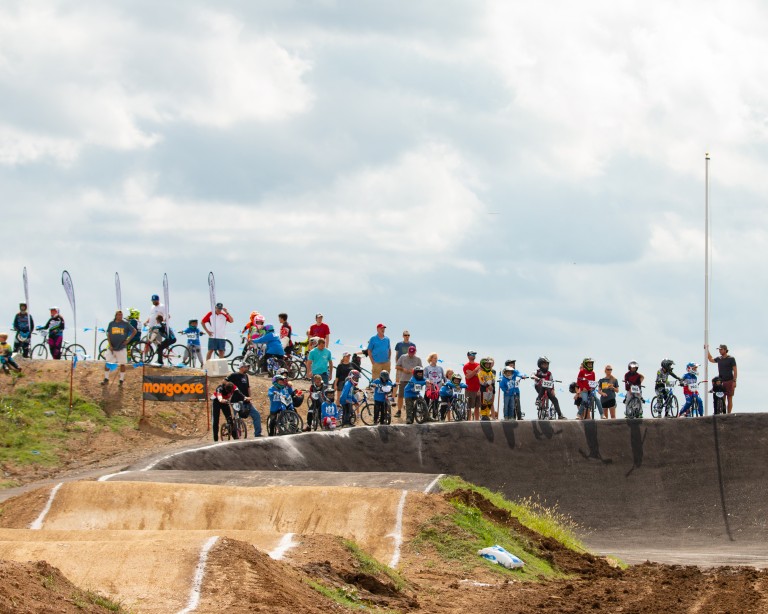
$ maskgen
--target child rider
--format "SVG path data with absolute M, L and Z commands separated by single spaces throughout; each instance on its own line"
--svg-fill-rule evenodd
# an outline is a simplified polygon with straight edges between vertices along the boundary
M 390 378 L 388 370 L 382 370 L 377 378 L 370 382 L 374 390 L 374 418 L 373 420 L 374 424 L 390 424 L 391 420 L 389 398 L 394 396 L 395 383 Z
M 697 383 L 697 371 L 699 364 L 691 362 L 686 365 L 686 374 L 682 375 L 683 390 L 686 401 L 680 413 L 680 416 L 688 416 L 694 401 L 695 394 L 688 385 L 692 383 Z M 694 410 L 693 416 L 703 416 L 703 407 L 701 402 L 699 402 Z
M 541 381 L 554 381 L 553 377 L 549 369 L 550 360 L 546 357 L 540 357 L 537 362 L 538 369 L 532 377 L 536 382 L 535 388 L 538 394 L 537 401 L 537 406 L 546 392 L 550 401 L 554 407 L 559 419 L 565 419 L 560 409 L 559 402 L 555 394 L 554 388 L 543 388 Z

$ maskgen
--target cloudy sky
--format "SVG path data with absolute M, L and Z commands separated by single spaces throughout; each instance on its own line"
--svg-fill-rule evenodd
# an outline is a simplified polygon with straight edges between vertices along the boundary
M 218 296 L 242 323 L 253 308 L 273 317 L 285 309 L 299 331 L 321 310 L 342 345 L 362 344 L 382 320 L 394 339 L 407 326 L 422 355 L 438 350 L 449 367 L 458 365 L 469 348 L 531 371 L 539 354 L 549 354 L 556 377 L 570 382 L 585 354 L 623 369 L 634 358 L 649 377 L 662 359 L 703 362 L 704 152 L 711 153 L 712 257 L 711 342 L 729 344 L 741 367 L 736 409 L 762 411 L 758 366 L 768 363 L 759 314 L 768 294 L 754 263 L 766 253 L 768 130 L 768 7 L 759 2 L 580 3 L 435 0 L 418 2 L 316 1 L 23 2 L 10 0 L 0 5 L 0 178 L 5 251 L 0 266 L 0 309 L 9 323 L 22 296 L 22 267 L 28 267 L 32 313 L 41 321 L 53 303 L 72 319 L 59 279 L 63 268 L 72 273 L 78 302 L 78 328 L 105 321 L 114 309 L 114 272 L 120 272 L 124 304 L 146 309 L 167 272 L 176 323 L 207 312 L 207 274 L 215 272 Z

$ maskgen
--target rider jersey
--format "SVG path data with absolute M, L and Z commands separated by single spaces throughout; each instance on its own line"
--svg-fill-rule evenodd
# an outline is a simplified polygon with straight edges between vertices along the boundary
M 345 382 L 339 401 L 341 405 L 349 404 L 353 404 L 357 403 L 357 399 L 354 395 L 357 389 L 356 385 L 350 378 Z
M 288 385 L 281 387 L 274 385 L 268 390 L 267 395 L 270 401 L 269 413 L 278 413 L 284 409 L 293 409 L 292 395 L 293 391 L 292 387 Z
M 693 394 L 693 391 L 691 391 L 687 384 L 689 383 L 693 383 L 697 382 L 697 375 L 694 373 L 686 373 L 681 378 L 684 384 L 683 391 L 685 396 L 689 396 Z
M 28 333 L 34 329 L 34 321 L 32 317 L 29 313 L 18 312 L 14 318 L 13 323 L 13 330 L 24 333 Z
M 422 387 L 421 390 L 425 390 L 426 384 L 426 379 L 423 378 L 419 379 L 415 375 L 406 383 L 403 396 L 407 399 L 414 399 L 422 395 L 414 389 L 414 385 L 419 385 Z
M 579 391 L 589 391 L 590 389 L 589 380 L 594 382 L 596 378 L 594 370 L 589 371 L 583 368 L 579 372 L 577 378 L 577 384 Z
M 272 355 L 283 356 L 284 354 L 283 348 L 279 338 L 275 334 L 274 332 L 268 332 L 257 339 L 253 340 L 254 344 L 266 345 L 265 352 Z
M 447 381 L 441 388 L 439 393 L 441 398 L 448 399 L 452 398 L 453 394 L 461 389 L 466 389 L 467 387 L 465 383 L 461 382 L 460 384 L 456 385 L 451 381 Z
M 668 385 L 670 376 L 677 380 L 681 379 L 672 372 L 666 372 L 661 368 L 657 373 L 655 385 L 656 390 L 662 389 Z
M 640 386 L 642 381 L 643 377 L 639 372 L 635 371 L 629 371 L 624 375 L 625 387 L 625 391 L 630 391 L 630 387 L 633 385 Z
M 332 403 L 323 403 L 321 407 L 321 419 L 330 418 L 339 419 L 339 410 L 336 404 Z
M 49 330 L 49 337 L 58 337 L 63 335 L 63 331 L 65 327 L 64 319 L 60 315 L 56 315 L 49 318 L 46 324 L 43 328 Z
M 385 402 L 388 396 L 392 391 L 394 387 L 394 383 L 389 379 L 383 381 L 379 378 L 372 380 L 371 385 L 374 389 L 374 401 Z
M 187 336 L 187 345 L 189 346 L 200 347 L 201 345 L 200 339 L 201 335 L 201 330 L 197 327 L 193 327 L 189 326 L 181 332 Z

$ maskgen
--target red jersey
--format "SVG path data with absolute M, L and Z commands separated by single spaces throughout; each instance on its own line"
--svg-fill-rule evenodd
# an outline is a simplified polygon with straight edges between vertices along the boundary
M 473 361 L 464 364 L 463 371 L 466 379 L 467 391 L 472 392 L 476 392 L 480 390 L 480 381 L 476 373 L 474 377 L 467 376 L 467 372 L 473 370 L 477 369 L 480 365 Z
M 309 331 L 310 337 L 316 337 L 324 339 L 330 335 L 330 330 L 327 324 L 323 323 L 319 324 L 314 324 L 310 326 Z
M 642 377 L 639 372 L 628 371 L 624 376 L 625 384 L 625 390 L 630 392 L 630 386 L 633 385 L 641 386 Z
M 596 381 L 596 376 L 594 370 L 588 371 L 582 367 L 579 372 L 577 378 L 577 384 L 579 391 L 589 391 L 591 388 L 589 384 L 590 381 Z

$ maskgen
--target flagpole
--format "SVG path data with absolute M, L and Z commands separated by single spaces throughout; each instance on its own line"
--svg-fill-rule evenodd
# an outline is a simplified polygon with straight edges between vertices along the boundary
M 705 153 L 705 239 L 704 244 L 705 248 L 704 297 L 704 344 L 705 348 L 704 367 L 704 379 L 709 382 L 709 363 L 708 359 L 709 337 L 709 304 L 710 300 L 709 279 L 710 264 L 709 261 L 709 244 L 710 230 L 709 207 L 709 166 L 710 158 L 709 153 Z M 709 416 L 709 394 L 704 394 L 704 414 Z

